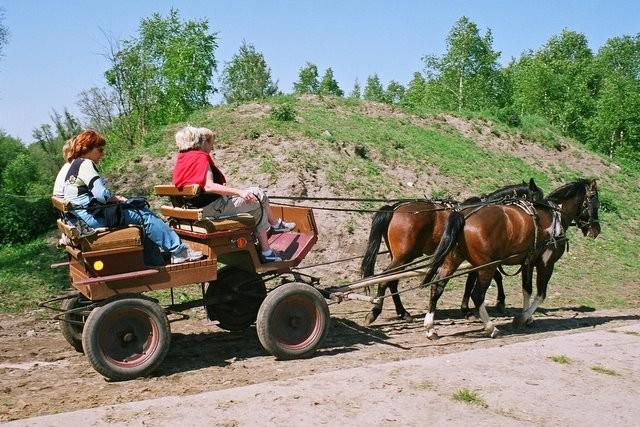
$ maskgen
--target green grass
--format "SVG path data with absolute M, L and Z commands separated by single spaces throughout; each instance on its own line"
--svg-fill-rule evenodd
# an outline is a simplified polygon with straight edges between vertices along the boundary
M 621 376 L 621 374 L 614 370 L 600 366 L 592 366 L 591 369 L 592 370 L 596 372 L 611 376 Z
M 466 388 L 461 388 L 455 392 L 452 396 L 453 400 L 461 402 L 472 405 L 476 405 L 484 408 L 488 407 L 487 403 L 483 400 L 477 392 Z
M 548 358 L 554 362 L 561 364 L 569 364 L 571 363 L 571 359 L 565 355 L 555 355 L 553 356 L 548 356 Z
M 8 245 L 0 248 L 0 312 L 16 312 L 28 309 L 35 309 L 38 302 L 53 296 L 69 287 L 67 275 L 69 269 L 63 268 L 52 270 L 49 266 L 54 263 L 65 262 L 66 258 L 65 254 L 51 245 L 47 238 L 41 237 L 27 244 L 19 245 Z

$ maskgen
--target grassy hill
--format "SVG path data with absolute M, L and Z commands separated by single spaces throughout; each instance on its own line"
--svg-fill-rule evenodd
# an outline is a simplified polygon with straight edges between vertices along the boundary
M 596 177 L 600 187 L 602 232 L 597 240 L 588 240 L 574 229 L 570 232 L 571 249 L 560 262 L 551 282 L 548 305 L 584 305 L 595 308 L 637 307 L 640 302 L 640 263 L 637 255 L 640 250 L 640 224 L 636 210 L 640 203 L 640 167 L 629 164 L 615 164 L 539 124 L 525 121 L 521 127 L 511 128 L 484 117 L 465 117 L 442 114 L 419 116 L 382 104 L 341 99 L 306 96 L 300 98 L 286 97 L 234 107 L 221 105 L 192 115 L 187 123 L 212 128 L 218 134 L 218 143 L 214 150 L 218 162 L 233 186 L 257 185 L 267 188 L 270 195 L 290 195 L 393 198 L 403 197 L 450 197 L 460 199 L 533 177 L 547 193 L 562 184 L 581 177 Z M 179 123 L 150 135 L 142 146 L 132 147 L 110 140 L 103 167 L 113 187 L 123 194 L 150 195 L 153 185 L 170 181 L 174 155 L 173 133 L 184 123 Z M 45 237 L 28 245 L 0 249 L 0 310 L 9 311 L 29 307 L 36 300 L 64 286 L 64 273 L 45 272 L 47 264 L 58 257 Z M 371 214 L 318 211 L 315 215 L 321 231 L 320 240 L 308 260 L 313 262 L 362 255 L 367 238 Z M 346 266 L 321 268 L 313 272 L 325 280 L 325 285 L 357 278 L 357 261 Z M 334 207 L 377 209 L 380 203 L 335 203 Z M 295 120 L 279 120 L 291 107 L 295 113 Z M 518 291 L 511 290 L 511 303 L 519 303 Z

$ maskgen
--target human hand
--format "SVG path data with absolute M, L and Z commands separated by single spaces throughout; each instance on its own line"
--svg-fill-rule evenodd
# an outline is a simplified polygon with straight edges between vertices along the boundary
M 127 200 L 127 198 L 123 196 L 119 195 L 114 195 L 107 201 L 110 202 L 126 202 Z
M 243 198 L 246 202 L 249 202 L 255 199 L 255 195 L 251 192 L 247 190 L 240 190 L 239 195 L 239 197 Z

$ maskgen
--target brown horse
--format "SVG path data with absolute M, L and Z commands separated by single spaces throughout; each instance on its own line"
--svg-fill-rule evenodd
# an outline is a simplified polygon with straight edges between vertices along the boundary
M 422 200 L 397 203 L 391 206 L 384 206 L 374 215 L 366 252 L 361 265 L 361 270 L 363 277 L 373 276 L 377 256 L 383 236 L 391 255 L 391 261 L 384 271 L 388 271 L 411 262 L 420 256 L 433 254 L 440 241 L 448 218 L 455 203 Z M 528 184 L 524 183 L 506 186 L 486 195 L 465 200 L 464 204 L 474 204 L 507 199 L 522 198 L 532 201 L 541 201 L 544 195 L 532 178 Z M 390 288 L 396 311 L 401 319 L 412 320 L 412 316 L 406 311 L 397 292 L 399 280 L 393 280 L 378 285 L 377 297 L 385 296 L 386 288 Z M 382 310 L 383 298 L 379 299 L 365 319 L 366 324 L 371 324 L 378 317 Z M 496 272 L 498 286 L 504 304 L 504 295 L 500 273 Z M 467 287 L 472 288 L 475 281 L 475 275 L 470 275 Z
M 533 313 L 546 296 L 547 286 L 555 264 L 565 251 L 564 231 L 574 223 L 580 228 L 585 236 L 596 238 L 600 232 L 598 217 L 599 204 L 596 180 L 580 180 L 561 187 L 551 193 L 544 203 L 537 203 L 530 206 L 531 212 L 527 212 L 526 206 L 515 205 L 490 205 L 473 212 L 466 212 L 469 216 L 465 219 L 465 211 L 451 213 L 429 270 L 422 284 L 430 283 L 434 278 L 438 281 L 432 282 L 429 307 L 424 322 L 428 338 L 435 339 L 437 334 L 434 328 L 434 318 L 437 302 L 450 276 L 465 259 L 474 267 L 478 267 L 478 281 L 471 296 L 485 325 L 485 330 L 490 337 L 498 336 L 499 332 L 489 317 L 484 302 L 485 295 L 498 263 L 505 265 L 523 265 L 522 279 L 523 293 L 523 313 L 514 319 L 514 323 L 519 324 L 530 322 Z M 537 294 L 533 302 L 529 305 L 532 289 L 532 276 L 534 266 L 537 271 Z

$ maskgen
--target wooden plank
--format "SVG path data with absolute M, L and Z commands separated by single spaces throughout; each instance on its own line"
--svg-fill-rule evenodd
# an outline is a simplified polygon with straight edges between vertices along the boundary
M 201 188 L 196 183 L 191 185 L 186 185 L 181 188 L 179 188 L 173 185 L 158 185 L 154 186 L 154 191 L 156 195 L 161 196 L 174 196 L 193 197 L 199 194 Z
M 107 276 L 97 277 L 90 278 L 74 282 L 74 284 L 81 285 L 90 285 L 96 283 L 104 282 L 105 283 L 129 279 L 134 279 L 159 273 L 159 270 L 155 269 L 148 269 L 139 271 L 117 274 Z

